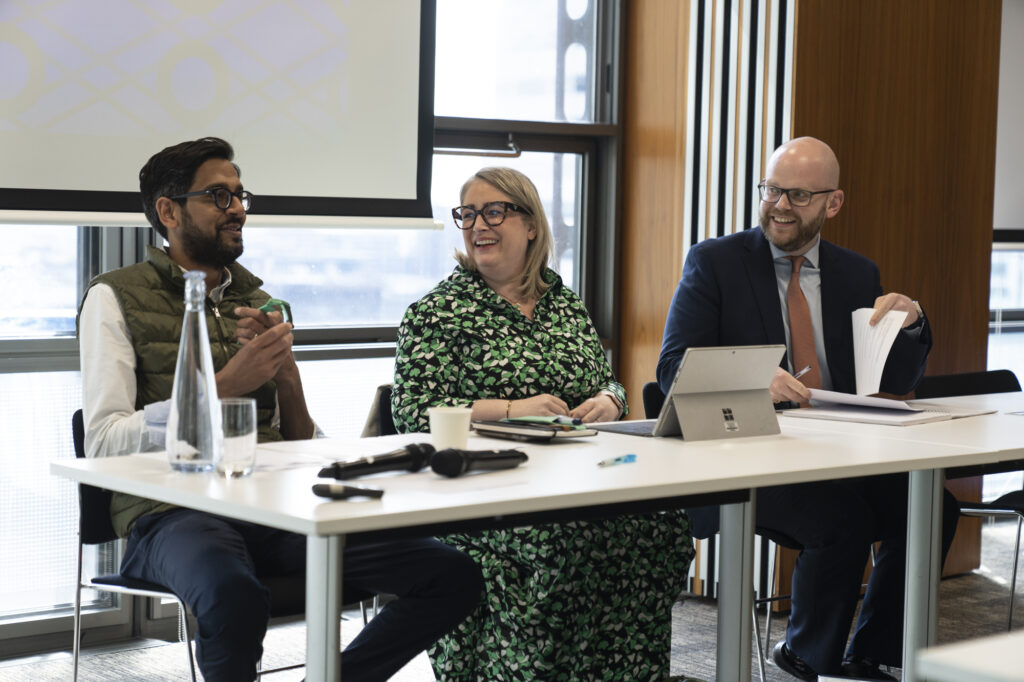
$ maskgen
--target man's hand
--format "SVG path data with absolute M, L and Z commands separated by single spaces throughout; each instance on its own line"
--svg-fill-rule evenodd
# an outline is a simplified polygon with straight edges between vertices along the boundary
M 810 392 L 807 387 L 787 371 L 780 367 L 776 369 L 775 374 L 769 387 L 770 395 L 773 402 L 777 402 L 790 401 L 796 403 L 806 403 L 810 398 Z
M 580 418 L 585 423 L 612 421 L 616 420 L 621 410 L 608 393 L 601 393 L 588 399 L 572 410 L 568 415 L 574 418 Z
M 265 332 L 283 322 L 283 316 L 281 312 L 277 311 L 266 313 L 258 309 L 239 306 L 234 312 L 238 318 L 238 322 L 235 334 L 236 340 L 243 346 L 252 341 L 260 334 Z
M 239 396 L 247 394 L 275 377 L 283 370 L 289 370 L 294 363 L 291 351 L 293 339 L 291 323 L 280 323 L 253 334 L 252 338 L 245 340 L 242 347 L 217 375 L 218 394 L 222 397 Z M 253 325 L 247 325 L 246 329 L 252 329 Z
M 873 327 L 889 310 L 904 311 L 908 313 L 901 327 L 905 328 L 915 323 L 918 319 L 917 309 L 912 299 L 902 294 L 896 293 L 889 293 L 877 298 L 874 304 L 874 313 L 870 319 L 869 324 Z
M 528 398 L 512 401 L 508 416 L 542 416 L 569 415 L 569 409 L 566 403 L 560 399 L 550 394 L 542 394 Z

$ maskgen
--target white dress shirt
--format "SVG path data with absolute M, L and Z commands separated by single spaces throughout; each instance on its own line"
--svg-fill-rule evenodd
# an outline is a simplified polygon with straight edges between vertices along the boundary
M 136 376 L 136 357 L 130 334 L 115 293 L 110 286 L 102 283 L 92 286 L 84 302 L 79 319 L 79 340 L 82 383 L 86 457 L 103 457 L 164 449 L 166 424 L 170 399 L 147 405 L 141 410 L 135 410 L 137 393 Z M 215 304 L 221 299 L 224 290 L 232 281 L 226 268 L 223 282 L 208 294 Z M 279 409 L 275 409 L 272 425 L 279 428 L 280 418 Z M 315 438 L 323 434 L 317 426 Z

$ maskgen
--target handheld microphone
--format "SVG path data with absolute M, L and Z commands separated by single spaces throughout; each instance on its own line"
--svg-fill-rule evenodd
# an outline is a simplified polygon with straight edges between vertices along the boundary
M 518 450 L 479 450 L 473 451 L 454 449 L 449 448 L 435 452 L 430 458 L 430 466 L 435 473 L 448 477 L 456 477 L 471 471 L 511 469 L 528 460 L 527 454 Z
M 349 462 L 337 462 L 320 470 L 318 476 L 324 478 L 347 479 L 389 471 L 404 471 L 415 472 L 420 470 L 426 466 L 430 457 L 435 451 L 434 447 L 428 444 L 410 444 L 390 452 L 366 457 Z

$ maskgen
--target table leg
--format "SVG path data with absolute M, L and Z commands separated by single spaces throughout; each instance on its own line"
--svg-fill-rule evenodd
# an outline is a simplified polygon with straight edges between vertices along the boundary
M 344 536 L 308 536 L 307 541 L 306 601 L 307 650 L 306 657 L 306 679 L 312 682 L 333 682 L 340 679 L 341 670 L 340 649 L 340 617 L 342 581 L 342 551 L 344 544 Z
M 716 679 L 723 680 L 749 681 L 751 677 L 751 613 L 753 594 L 753 557 L 755 492 L 751 490 L 749 502 L 722 505 L 720 513 L 720 536 L 717 645 L 717 664 Z
M 903 657 L 903 681 L 910 682 L 917 680 L 915 655 L 919 650 L 936 643 L 937 607 L 942 535 L 942 509 L 944 472 L 940 470 L 911 471 L 909 477 L 908 509 L 907 564 L 905 580 L 905 611 Z

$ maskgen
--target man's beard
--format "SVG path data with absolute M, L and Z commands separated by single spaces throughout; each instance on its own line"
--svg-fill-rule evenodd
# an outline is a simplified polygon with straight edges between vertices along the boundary
M 218 228 L 213 235 L 207 235 L 197 228 L 188 211 L 183 211 L 182 230 L 182 247 L 185 253 L 193 262 L 213 267 L 222 268 L 234 263 L 243 253 L 243 246 L 240 235 L 238 244 L 224 244 L 221 239 L 221 232 Z
M 789 214 L 794 218 L 796 230 L 790 238 L 783 242 L 771 228 L 771 207 L 766 211 L 762 211 L 759 217 L 759 223 L 766 238 L 775 246 L 784 252 L 791 253 L 797 252 L 813 242 L 820 232 L 825 220 L 826 206 L 823 206 L 820 212 L 809 220 L 805 221 L 794 213 Z

